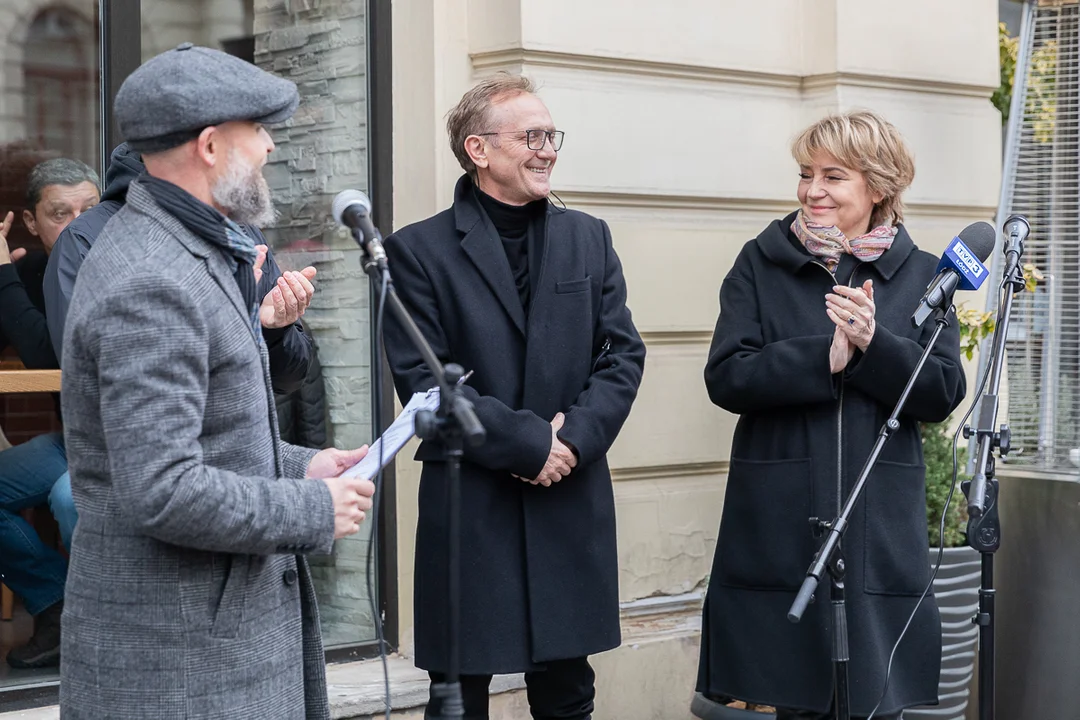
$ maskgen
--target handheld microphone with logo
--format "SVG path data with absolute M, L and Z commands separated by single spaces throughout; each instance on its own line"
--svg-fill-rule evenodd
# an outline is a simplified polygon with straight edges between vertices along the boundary
M 1030 226 L 1026 218 L 1021 215 L 1013 215 L 1008 218 L 1002 227 L 1005 237 L 1005 244 L 1003 250 L 1006 257 L 1006 261 L 1004 277 L 1008 278 L 1016 268 L 1024 251 L 1024 244 L 1030 231 Z
M 381 235 L 374 225 L 371 217 L 372 205 L 370 199 L 361 191 L 349 189 L 341 192 L 334 198 L 332 205 L 332 214 L 336 222 L 352 230 L 355 238 L 381 272 L 388 269 L 387 257 L 383 248 Z
M 949 244 L 938 265 L 938 273 L 928 286 L 926 291 L 912 317 L 912 326 L 919 328 L 934 311 L 946 311 L 952 303 L 952 297 L 956 289 L 977 290 L 986 279 L 988 271 L 984 264 L 996 245 L 996 230 L 987 222 L 976 222 L 965 228 Z

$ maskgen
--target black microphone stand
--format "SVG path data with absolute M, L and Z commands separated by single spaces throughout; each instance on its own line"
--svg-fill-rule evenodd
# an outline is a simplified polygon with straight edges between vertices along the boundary
M 379 268 L 380 259 L 373 256 L 360 231 L 353 229 L 353 234 L 363 251 L 363 268 L 374 283 L 386 283 L 386 298 L 390 310 L 401 324 L 436 380 L 441 393 L 438 412 L 418 411 L 415 418 L 416 435 L 425 440 L 439 439 L 445 447 L 448 470 L 448 589 L 446 601 L 448 613 L 447 634 L 448 646 L 446 681 L 432 685 L 431 695 L 439 700 L 440 711 L 436 720 L 455 720 L 463 717 L 464 713 L 459 674 L 460 562 L 460 472 L 464 441 L 475 447 L 486 441 L 486 431 L 476 416 L 471 402 L 465 398 L 459 386 L 464 370 L 460 365 L 449 363 L 444 367 L 408 313 L 393 287 L 388 270 Z
M 951 296 L 944 308 L 934 308 L 935 329 L 904 389 L 892 413 L 880 430 L 877 439 L 839 516 L 834 521 L 822 521 L 818 518 L 809 518 L 816 534 L 826 534 L 824 542 L 816 554 L 788 614 L 789 621 L 799 623 L 825 573 L 829 574 L 831 585 L 830 594 L 833 612 L 831 655 L 833 666 L 834 708 L 836 720 L 850 720 L 850 699 L 848 674 L 849 650 L 844 578 L 846 571 L 846 565 L 840 546 L 840 542 L 872 471 L 886 443 L 900 426 L 899 417 L 919 375 L 930 355 L 943 329 L 949 325 L 947 315 L 952 309 Z
M 1004 281 L 1005 293 L 998 311 L 990 367 L 990 387 L 980 406 L 976 430 L 966 426 L 963 432 L 965 439 L 975 436 L 978 446 L 974 473 L 971 480 L 963 482 L 961 487 L 969 499 L 967 537 L 969 546 L 981 553 L 981 579 L 978 614 L 972 619 L 979 627 L 978 703 L 980 720 L 993 720 L 995 716 L 996 675 L 995 670 L 995 591 L 993 585 L 994 554 L 1000 546 L 1001 537 L 998 510 L 998 482 L 995 475 L 994 447 L 1004 456 L 1011 451 L 1011 433 L 1007 422 L 996 431 L 1001 375 L 1005 357 L 1005 346 L 1012 309 L 1014 294 L 1025 289 L 1025 282 L 1019 260 L 1024 249 L 1020 244 L 1014 261 L 1008 261 Z

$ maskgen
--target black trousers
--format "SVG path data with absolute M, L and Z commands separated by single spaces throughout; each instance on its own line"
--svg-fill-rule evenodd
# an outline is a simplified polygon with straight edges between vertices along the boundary
M 595 687 L 595 674 L 586 657 L 548 662 L 545 670 L 525 673 L 526 690 L 533 720 L 589 720 L 594 707 Z M 489 720 L 489 687 L 492 675 L 461 675 L 460 679 L 464 708 L 464 720 Z M 441 712 L 440 701 L 431 698 L 425 710 L 424 720 L 432 720 L 439 717 Z M 432 684 L 445 682 L 445 674 L 430 672 Z

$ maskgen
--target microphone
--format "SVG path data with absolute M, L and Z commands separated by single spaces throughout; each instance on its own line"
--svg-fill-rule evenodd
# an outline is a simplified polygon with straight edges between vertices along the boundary
M 334 198 L 331 210 L 335 221 L 353 231 L 354 237 L 380 271 L 388 270 L 387 257 L 383 248 L 381 235 L 371 219 L 372 204 L 367 195 L 360 191 L 349 189 L 341 192 Z
M 1013 215 L 1007 219 L 1003 226 L 1003 229 L 1006 239 L 1003 251 L 1006 257 L 1006 263 L 1004 277 L 1008 278 L 1016 268 L 1024 251 L 1024 244 L 1030 231 L 1030 226 L 1026 218 L 1021 215 Z
M 919 328 L 934 311 L 947 311 L 952 302 L 952 296 L 958 287 L 965 290 L 977 290 L 985 280 L 988 272 L 984 264 L 996 245 L 996 230 L 987 222 L 976 222 L 966 227 L 950 243 L 939 263 L 937 274 L 930 283 L 911 319 L 913 328 Z

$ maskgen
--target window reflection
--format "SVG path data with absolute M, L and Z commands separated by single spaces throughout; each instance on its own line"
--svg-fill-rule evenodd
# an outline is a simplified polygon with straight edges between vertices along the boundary
M 21 281 L 14 289 L 8 281 L 0 306 L 0 365 L 5 369 L 55 366 L 55 357 L 33 346 L 32 327 L 24 313 L 19 324 L 11 322 L 13 312 L 44 312 L 41 282 L 48 251 L 60 229 L 85 207 L 97 202 L 100 134 L 98 4 L 92 0 L 23 0 L 3 5 L 5 33 L 0 39 L 0 220 L 13 213 L 0 259 L 0 271 Z M 57 678 L 59 619 L 66 568 L 66 550 L 60 528 L 48 504 L 48 494 L 63 479 L 66 468 L 54 395 L 47 393 L 19 394 L 4 392 L 0 394 L 0 514 L 0 647 L 0 689 L 52 681 Z

